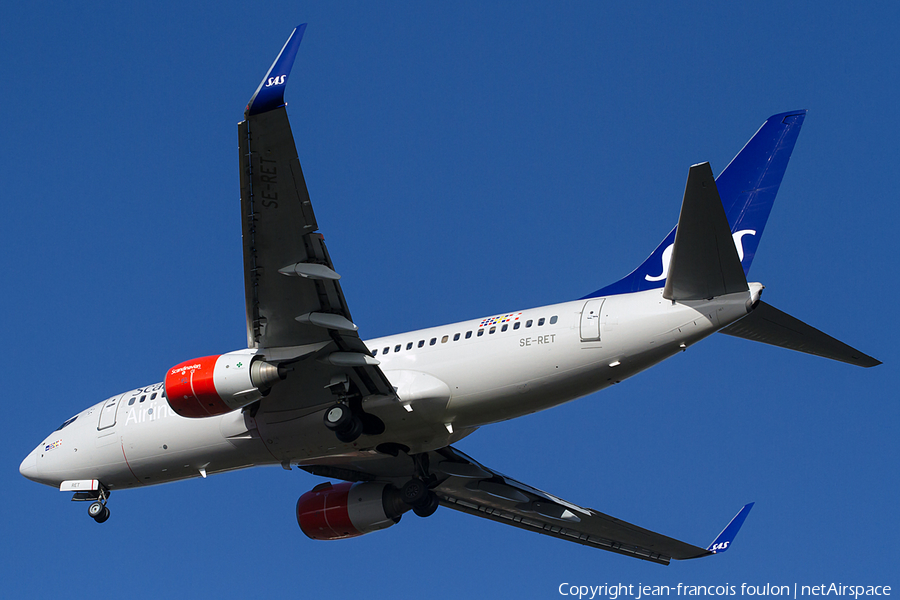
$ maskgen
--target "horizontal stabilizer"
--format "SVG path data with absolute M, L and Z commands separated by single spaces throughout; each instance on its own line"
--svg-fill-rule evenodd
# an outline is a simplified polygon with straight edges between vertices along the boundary
M 663 297 L 676 301 L 705 299 L 748 290 L 748 285 L 709 163 L 702 163 L 691 167 L 686 185 Z
M 863 367 L 873 367 L 883 363 L 793 317 L 761 301 L 746 317 L 719 331 L 726 334 L 823 357 Z

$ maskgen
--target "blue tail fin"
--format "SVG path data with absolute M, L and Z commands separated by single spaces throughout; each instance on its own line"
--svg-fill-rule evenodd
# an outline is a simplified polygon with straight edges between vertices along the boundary
M 724 207 L 745 275 L 749 270 L 805 116 L 805 110 L 777 114 L 768 119 L 716 179 L 716 185 Z M 640 266 L 625 277 L 584 297 L 588 298 L 615 295 L 664 287 L 676 231 L 675 227 Z

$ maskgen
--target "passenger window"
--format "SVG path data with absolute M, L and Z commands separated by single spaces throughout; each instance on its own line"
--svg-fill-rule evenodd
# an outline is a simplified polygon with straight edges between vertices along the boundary
M 401 348 L 401 345 L 397 345 L 394 347 L 394 351 L 395 353 L 400 352 Z
M 489 334 L 494 334 L 496 330 L 496 327 L 494 326 L 492 326 L 489 331 Z
M 409 342 L 406 347 L 406 350 L 411 350 L 413 346 L 413 342 Z
M 518 330 L 520 328 L 521 324 L 521 322 L 517 322 L 519 321 L 515 322 L 513 328 L 514 330 Z
M 435 345 L 437 338 L 432 338 L 429 343 L 429 345 Z
M 460 333 L 455 333 L 454 336 L 453 341 L 458 341 L 460 338 Z
M 133 405 L 136 399 L 136 397 L 132 397 L 129 401 L 128 404 L 129 406 Z
M 508 330 L 508 324 L 503 324 L 501 328 L 501 332 L 504 332 Z
M 528 320 L 526 323 L 526 328 L 530 328 L 532 326 L 533 322 L 532 320 Z
M 143 403 L 145 401 L 146 397 L 146 395 L 142 395 L 139 401 L 141 403 Z
M 544 318 L 540 318 L 538 321 L 538 326 L 543 326 L 545 319 Z
M 372 351 L 372 357 L 377 356 L 378 352 L 378 349 L 376 349 Z
M 472 334 L 472 331 L 467 331 L 465 335 L 466 340 L 467 339 L 471 338 Z
M 157 396 L 157 394 L 155 391 L 151 396 L 150 400 L 155 400 Z
M 478 329 L 477 334 L 478 337 L 482 336 L 484 332 L 484 329 L 482 328 L 480 329 Z
M 554 324 L 557 323 L 558 319 L 558 317 L 556 316 L 552 316 L 550 320 L 550 324 Z
M 444 335 L 441 340 L 441 343 L 445 343 L 449 340 L 449 336 L 448 335 Z
M 424 340 L 420 340 L 418 343 L 418 347 L 421 348 L 423 347 L 425 342 Z
M 388 347 L 386 347 L 382 349 L 382 354 L 386 354 L 389 353 L 390 348 Z
M 166 393 L 164 390 L 161 395 L 162 398 L 165 399 L 166 399 Z

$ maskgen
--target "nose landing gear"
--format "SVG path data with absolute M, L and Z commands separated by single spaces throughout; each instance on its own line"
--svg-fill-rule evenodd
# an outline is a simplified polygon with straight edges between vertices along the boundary
M 92 480 L 91 482 L 97 489 L 86 491 L 76 491 L 72 497 L 72 501 L 86 501 L 91 502 L 88 509 L 88 515 L 98 523 L 104 523 L 110 517 L 110 511 L 106 505 L 108 501 L 110 494 L 109 490 L 98 481 Z

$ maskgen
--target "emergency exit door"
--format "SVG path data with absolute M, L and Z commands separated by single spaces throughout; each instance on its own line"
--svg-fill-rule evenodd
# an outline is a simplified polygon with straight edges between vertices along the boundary
M 601 314 L 601 308 L 605 299 L 591 299 L 586 302 L 582 312 L 580 326 L 580 336 L 583 341 L 599 341 L 601 336 L 600 330 Z

